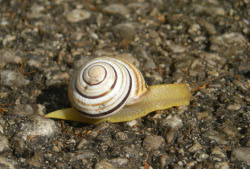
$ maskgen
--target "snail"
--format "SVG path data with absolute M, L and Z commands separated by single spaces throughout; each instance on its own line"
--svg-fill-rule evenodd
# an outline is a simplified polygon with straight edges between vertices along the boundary
M 72 105 L 72 108 L 63 109 L 55 111 L 44 116 L 47 118 L 55 118 L 83 122 L 91 124 L 97 124 L 106 121 L 113 123 L 128 121 L 130 121 L 144 116 L 151 112 L 158 110 L 163 110 L 175 106 L 189 105 L 191 97 L 191 93 L 187 84 L 164 84 L 152 86 L 148 86 L 138 68 L 122 59 L 110 57 L 100 57 L 92 60 L 80 67 L 80 69 L 76 71 L 70 82 L 68 89 L 68 93 L 69 99 Z

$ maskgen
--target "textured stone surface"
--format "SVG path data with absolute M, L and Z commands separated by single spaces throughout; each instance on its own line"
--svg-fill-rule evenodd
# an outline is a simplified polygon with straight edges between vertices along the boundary
M 242 161 L 248 165 L 250 165 L 250 148 L 238 148 L 234 149 L 232 153 L 231 158 L 233 161 L 237 160 Z
M 249 119 L 250 115 L 249 50 L 249 0 L 195 0 L 169 1 L 159 0 L 155 1 L 135 0 L 124 1 L 118 0 L 107 1 L 80 0 L 68 1 L 58 0 L 52 1 L 46 0 L 40 1 L 0 0 L 0 136 L 0 168 L 45 168 L 58 168 L 62 169 L 75 168 L 93 168 L 100 169 L 107 168 L 146 169 L 171 168 L 175 169 L 190 168 L 200 169 L 207 168 L 249 168 L 249 154 L 250 138 Z M 68 83 L 75 70 L 90 59 L 102 56 L 119 57 L 136 65 L 141 71 L 148 85 L 179 83 L 188 83 L 192 92 L 192 99 L 189 106 L 175 107 L 150 113 L 146 116 L 129 122 L 113 124 L 107 122 L 96 125 L 42 118 L 45 114 L 59 109 L 71 107 L 67 94 Z

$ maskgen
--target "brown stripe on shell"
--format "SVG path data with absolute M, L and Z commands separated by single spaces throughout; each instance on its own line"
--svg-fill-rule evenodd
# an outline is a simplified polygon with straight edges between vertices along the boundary
M 79 99 L 75 98 L 74 97 L 74 101 L 77 102 L 82 105 L 87 106 L 94 107 L 99 106 L 106 103 L 111 101 L 113 98 L 111 98 L 104 102 L 95 104 L 88 104 L 82 103 Z M 81 106 L 81 109 L 85 110 L 89 110 L 86 108 L 82 108 Z M 122 77 L 121 79 L 123 84 L 124 79 L 123 81 L 124 78 Z M 108 92 L 112 90 L 114 88 L 110 88 Z M 113 105 L 115 102 L 112 104 Z
M 125 97 L 124 98 L 117 106 L 110 110 L 99 114 L 90 114 L 82 111 L 76 108 L 77 110 L 78 111 L 82 114 L 86 116 L 92 117 L 95 118 L 93 117 L 98 117 L 105 116 L 115 111 L 121 107 L 128 98 L 131 91 L 132 85 L 132 79 L 130 74 L 127 68 L 125 67 L 128 72 L 129 76 L 130 83 L 129 85 L 129 89 Z
M 120 58 L 115 58 L 119 60 L 121 60 L 119 61 L 126 63 L 121 65 L 124 65 L 124 67 L 128 66 L 132 71 L 132 73 L 133 73 L 135 77 L 135 81 L 138 82 L 139 82 L 139 78 L 137 72 L 140 74 L 140 71 L 136 68 L 138 67 L 136 67 L 130 63 Z M 139 88 L 140 88 L 139 83 L 135 83 L 137 84 L 136 89 L 134 95 L 134 96 L 138 95 L 139 91 L 140 93 Z M 140 80 L 143 81 L 144 81 L 144 77 L 143 79 Z
M 103 67 L 105 71 L 105 75 L 102 81 L 99 82 L 94 84 L 91 84 L 84 79 L 84 73 L 83 71 L 82 77 L 83 81 L 90 86 L 97 85 L 103 82 L 105 79 L 107 75 L 107 70 L 101 65 L 93 65 L 95 66 L 99 66 Z
M 139 82 L 139 78 L 137 72 L 139 71 L 135 69 L 138 69 L 136 68 L 130 64 L 128 63 L 129 66 L 132 70 L 135 76 L 135 81 L 138 82 Z M 135 94 L 136 96 L 139 92 L 139 86 L 140 88 L 139 83 L 135 83 L 137 84 Z
M 76 85 L 76 82 L 75 84 L 75 88 L 78 94 L 85 98 L 92 99 L 96 99 L 102 97 L 106 95 L 115 87 L 117 80 L 117 73 L 113 66 L 111 65 L 110 65 L 113 69 L 115 73 L 115 78 L 114 82 L 109 90 L 106 92 L 96 96 L 88 96 L 80 92 Z
M 92 107 L 96 107 L 102 105 L 103 103 L 104 102 L 100 103 L 92 104 L 87 104 L 83 103 L 78 99 L 74 98 L 74 101 L 78 103 L 79 104 L 86 106 Z M 108 102 L 114 98 L 111 98 L 106 101 L 104 103 Z M 81 107 L 81 109 L 85 110 L 89 110 L 90 109 L 84 108 Z M 77 105 L 76 103 L 75 105 Z
M 136 100 L 135 99 L 133 103 L 127 104 L 128 105 L 132 105 L 137 103 L 150 92 L 150 87 L 149 89 L 147 85 L 146 88 L 146 89 L 143 93 L 142 92 Z
M 74 98 L 75 103 L 77 102 L 79 104 L 86 106 L 92 107 L 93 108 L 99 106 L 104 105 L 112 100 L 114 98 L 111 98 L 104 102 L 95 104 L 86 104 L 82 103 L 79 99 Z M 81 107 L 81 109 L 80 107 L 81 111 L 87 111 L 90 109 L 86 108 Z M 117 101 L 108 106 L 109 107 L 115 104 L 116 104 Z M 74 108 L 75 107 L 77 107 L 77 104 L 75 104 Z M 105 108 L 107 108 L 106 106 Z M 123 81 L 123 78 L 122 79 Z M 123 93 L 122 94 L 123 96 Z
M 143 88 L 146 86 L 145 83 L 144 79 L 140 71 L 138 71 L 139 73 L 142 84 L 141 88 L 140 86 L 141 91 L 138 92 L 142 92 L 146 89 Z

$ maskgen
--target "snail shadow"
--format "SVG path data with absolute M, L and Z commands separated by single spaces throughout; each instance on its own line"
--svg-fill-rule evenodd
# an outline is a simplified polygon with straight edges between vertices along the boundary
M 51 86 L 42 90 L 42 92 L 37 98 L 37 103 L 40 104 L 44 105 L 46 107 L 46 111 L 47 113 L 60 109 L 72 107 L 70 106 L 70 102 L 67 95 L 67 85 L 59 85 L 61 86 L 55 85 L 57 86 Z
M 36 102 L 45 106 L 46 108 L 46 112 L 45 114 L 61 109 L 70 108 L 71 106 L 71 104 L 68 98 L 68 96 L 67 92 L 68 86 L 66 85 L 54 85 L 56 86 L 51 86 L 42 90 L 41 94 L 38 96 Z M 65 121 L 69 126 L 82 127 L 88 125 L 90 124 L 88 124 L 79 122 Z M 53 119 L 56 120 L 58 119 Z

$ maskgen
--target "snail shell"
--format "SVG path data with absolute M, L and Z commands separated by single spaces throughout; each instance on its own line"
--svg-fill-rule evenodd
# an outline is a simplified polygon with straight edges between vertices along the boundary
M 71 80 L 68 91 L 69 98 L 72 104 L 72 106 L 84 116 L 90 118 L 97 119 L 101 119 L 110 116 L 114 114 L 120 110 L 126 105 L 131 105 L 136 103 L 140 101 L 142 97 L 148 93 L 149 89 L 140 71 L 134 66 L 122 60 L 116 58 L 106 57 L 100 57 L 102 58 L 97 58 L 80 67 Z

